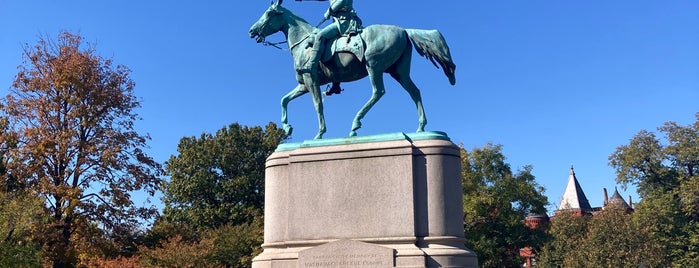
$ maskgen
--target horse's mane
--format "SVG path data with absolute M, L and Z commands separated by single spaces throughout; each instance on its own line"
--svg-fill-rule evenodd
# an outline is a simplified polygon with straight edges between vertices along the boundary
M 290 24 L 294 24 L 296 26 L 302 26 L 297 23 L 302 22 L 310 26 L 309 28 L 313 29 L 314 27 L 304 19 L 301 17 L 297 15 L 290 10 L 282 6 L 277 6 L 278 10 L 283 11 L 284 15 L 289 17 L 289 20 L 288 20 Z

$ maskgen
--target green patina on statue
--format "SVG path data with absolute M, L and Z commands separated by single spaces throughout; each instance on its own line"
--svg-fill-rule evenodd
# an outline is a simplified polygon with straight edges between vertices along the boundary
M 320 52 L 324 50 L 326 40 L 331 40 L 342 35 L 345 36 L 355 35 L 360 32 L 362 27 L 361 22 L 354 9 L 352 0 L 330 0 L 330 6 L 324 15 L 324 21 L 328 20 L 332 15 L 334 22 L 314 34 L 314 38 L 308 38 L 313 41 L 308 44 L 313 48 L 309 52 L 308 60 L 302 68 L 296 70 L 300 73 L 308 72 L 310 73 L 314 72 L 318 68 L 321 55 Z
M 282 6 L 282 0 L 276 0 L 250 29 L 250 38 L 256 38 L 256 42 L 264 42 L 266 37 L 280 31 L 286 36 L 293 58 L 299 84 L 282 98 L 282 123 L 284 129 L 289 136 L 293 130 L 287 119 L 287 106 L 290 101 L 307 93 L 311 93 L 318 118 L 319 130 L 314 139 L 321 139 L 326 130 L 320 86 L 333 82 L 333 89 L 327 95 L 340 93 L 338 83 L 353 81 L 369 76 L 373 91 L 371 97 L 358 112 L 353 120 L 350 136 L 356 136 L 356 132 L 361 126 L 361 120 L 372 107 L 385 93 L 383 73 L 389 73 L 409 93 L 417 108 L 419 119 L 418 132 L 423 132 L 427 122 L 422 103 L 420 91 L 410 77 L 412 50 L 413 45 L 421 56 L 425 56 L 437 67 L 441 67 L 453 86 L 455 82 L 455 67 L 445 40 L 437 30 L 404 29 L 398 26 L 386 25 L 373 25 L 363 28 L 360 20 L 352 6 L 352 0 L 330 0 L 330 6 L 324 17 L 333 17 L 334 22 L 320 31 Z

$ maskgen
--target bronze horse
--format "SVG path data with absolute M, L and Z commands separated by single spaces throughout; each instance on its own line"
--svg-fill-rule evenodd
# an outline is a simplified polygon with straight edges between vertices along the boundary
M 404 29 L 398 26 L 386 25 L 372 25 L 363 29 L 358 37 L 364 40 L 365 47 L 363 60 L 358 59 L 353 53 L 337 53 L 328 60 L 321 63 L 318 73 L 297 74 L 298 85 L 281 99 L 283 128 L 289 136 L 293 129 L 287 120 L 287 106 L 290 101 L 307 93 L 311 93 L 318 118 L 319 130 L 315 139 L 321 139 L 326 130 L 320 86 L 332 82 L 345 82 L 354 81 L 369 76 L 373 90 L 372 96 L 358 112 L 353 121 L 350 136 L 356 136 L 356 132 L 361 126 L 361 120 L 372 107 L 385 93 L 383 73 L 389 73 L 409 94 L 416 105 L 419 118 L 418 132 L 422 132 L 427 122 L 422 103 L 420 91 L 410 77 L 412 50 L 413 45 L 419 54 L 426 57 L 439 69 L 438 63 L 453 86 L 455 82 L 455 67 L 445 40 L 437 30 Z M 251 38 L 256 38 L 256 42 L 263 42 L 267 36 L 280 31 L 285 35 L 295 62 L 299 62 L 306 58 L 309 49 L 305 42 L 317 29 L 281 5 L 283 0 L 276 0 L 263 14 L 249 31 Z

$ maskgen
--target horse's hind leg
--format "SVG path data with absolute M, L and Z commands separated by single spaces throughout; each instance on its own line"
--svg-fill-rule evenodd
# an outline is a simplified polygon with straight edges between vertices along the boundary
M 421 94 L 418 88 L 411 79 L 409 75 L 406 75 L 399 80 L 399 82 L 403 87 L 410 95 L 416 106 L 418 114 L 419 119 L 417 132 L 423 132 L 426 125 L 427 121 L 422 102 Z
M 352 130 L 351 128 L 350 136 L 356 136 L 356 132 L 361 126 L 361 119 L 363 119 L 366 114 L 374 105 L 385 93 L 385 90 L 382 71 L 377 71 L 373 69 L 369 69 L 368 71 L 372 86 L 372 96 L 358 112 L 355 117 L 353 121 Z
M 288 93 L 282 97 L 281 102 L 282 112 L 282 116 L 281 120 L 283 129 L 287 136 L 292 134 L 294 128 L 288 123 L 287 110 L 288 103 L 298 97 L 308 93 L 303 84 L 299 84 L 292 90 Z
M 401 85 L 409 94 L 416 106 L 418 114 L 419 119 L 419 123 L 418 127 L 417 132 L 423 132 L 426 125 L 427 121 L 422 102 L 421 94 L 419 88 L 415 85 L 410 76 L 411 50 L 406 50 L 407 52 L 403 54 L 400 60 L 394 65 L 394 69 L 390 71 L 390 75 L 397 81 L 401 84 Z

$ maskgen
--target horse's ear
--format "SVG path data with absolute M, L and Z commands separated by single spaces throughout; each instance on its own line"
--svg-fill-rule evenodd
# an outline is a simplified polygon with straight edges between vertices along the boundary
M 283 0 L 277 0 L 277 5 L 282 5 Z

